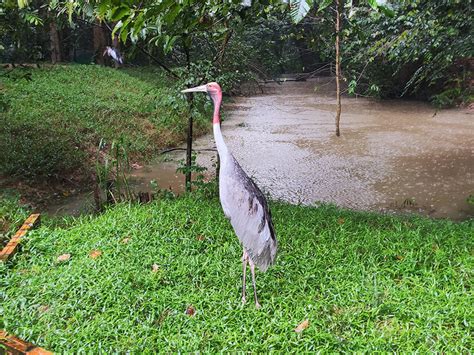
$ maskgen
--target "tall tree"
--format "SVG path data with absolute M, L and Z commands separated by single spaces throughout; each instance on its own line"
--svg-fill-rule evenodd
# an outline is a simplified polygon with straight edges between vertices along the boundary
M 95 61 L 97 64 L 104 65 L 105 63 L 105 59 L 103 55 L 105 48 L 107 44 L 106 35 L 103 27 L 102 22 L 95 18 L 93 29 L 93 43 L 95 55 Z
M 50 15 L 49 30 L 50 45 L 51 55 L 51 61 L 54 65 L 55 64 L 62 61 L 60 37 L 56 20 L 53 14 L 51 17 Z
M 340 0 L 335 0 L 336 19 L 335 32 L 335 59 L 336 81 L 336 100 L 337 104 L 336 111 L 335 123 L 336 127 L 336 136 L 340 136 L 340 127 L 341 105 L 341 91 L 340 82 L 341 78 L 340 57 L 340 44 L 341 22 L 341 7 Z
M 335 58 L 334 58 L 336 73 L 335 82 L 336 80 L 336 99 L 335 132 L 336 136 L 340 136 L 341 99 L 341 81 L 342 77 L 341 68 L 341 45 L 342 13 L 346 0 L 289 0 L 293 20 L 297 23 L 303 19 L 313 7 L 317 6 L 317 11 L 320 12 L 327 8 L 332 4 L 334 5 L 335 21 Z M 369 6 L 374 9 L 382 9 L 383 12 L 389 13 L 390 9 L 383 5 L 381 0 L 366 0 Z M 352 7 L 352 1 L 349 2 L 349 7 Z

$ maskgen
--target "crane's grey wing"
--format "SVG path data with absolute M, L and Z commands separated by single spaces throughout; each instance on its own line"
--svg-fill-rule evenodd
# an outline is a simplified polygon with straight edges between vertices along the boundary
M 252 261 L 263 271 L 267 269 L 269 265 L 273 264 L 276 255 L 277 247 L 277 242 L 270 211 L 266 200 L 263 194 L 257 186 L 252 180 L 243 170 L 235 159 L 231 157 L 229 165 L 221 177 L 220 186 L 220 195 L 221 201 L 225 214 L 229 219 L 239 239 Z

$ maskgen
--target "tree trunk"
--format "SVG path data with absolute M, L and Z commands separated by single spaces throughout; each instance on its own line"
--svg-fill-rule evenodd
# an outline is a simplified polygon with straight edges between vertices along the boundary
M 341 26 L 340 19 L 341 21 L 340 10 L 341 10 L 340 5 L 340 0 L 336 0 L 336 40 L 335 44 L 336 54 L 335 58 L 336 72 L 336 95 L 337 107 L 335 120 L 336 128 L 336 136 L 340 136 L 340 127 L 341 105 L 341 98 L 340 79 L 341 75 L 340 64 L 340 32 Z
M 120 41 L 118 35 L 114 35 L 112 42 L 112 45 L 119 54 L 121 55 L 120 46 Z M 119 62 L 114 61 L 114 67 L 117 68 L 121 67 L 121 64 L 117 63 Z
M 61 48 L 60 43 L 59 34 L 56 23 L 54 18 L 51 18 L 50 25 L 50 40 L 51 58 L 51 62 L 54 64 L 61 62 L 62 58 L 61 57 Z
M 216 59 L 218 59 L 216 61 L 221 69 L 224 63 L 224 58 L 227 47 L 231 38 L 233 34 L 233 29 L 229 29 L 227 21 L 225 23 L 226 33 L 222 43 L 222 45 L 219 51 L 218 52 Z
M 100 65 L 105 65 L 105 61 L 103 53 L 104 53 L 106 45 L 106 39 L 105 35 L 104 30 L 99 20 L 95 20 L 95 22 L 93 28 L 93 41 L 95 57 L 95 62 Z

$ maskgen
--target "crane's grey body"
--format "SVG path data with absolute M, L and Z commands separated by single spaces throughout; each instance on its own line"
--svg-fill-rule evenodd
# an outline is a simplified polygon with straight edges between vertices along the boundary
M 222 91 L 219 85 L 214 82 L 192 88 L 182 90 L 182 92 L 207 92 L 214 103 L 213 128 L 214 136 L 220 160 L 219 189 L 220 201 L 225 215 L 229 220 L 243 248 L 242 264 L 243 270 L 242 302 L 246 303 L 246 273 L 247 263 L 250 267 L 256 307 L 260 307 L 257 296 L 255 277 L 255 265 L 262 271 L 266 271 L 270 265 L 274 263 L 277 250 L 277 242 L 270 211 L 263 193 L 244 171 L 228 149 L 223 139 L 220 126 L 220 106 L 222 99 Z
M 277 242 L 269 208 L 262 192 L 244 171 L 225 145 L 220 134 L 220 129 L 216 123 L 214 126 L 216 143 L 220 159 L 219 192 L 220 200 L 224 213 L 233 227 L 238 238 L 242 244 L 251 261 L 257 265 L 261 271 L 265 271 L 275 260 L 277 248 Z

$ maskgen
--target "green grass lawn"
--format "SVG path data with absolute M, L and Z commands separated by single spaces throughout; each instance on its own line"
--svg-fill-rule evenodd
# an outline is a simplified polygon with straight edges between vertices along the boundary
M 217 201 L 190 196 L 143 205 L 119 205 L 96 217 L 86 216 L 68 222 L 67 227 L 42 227 L 30 234 L 24 243 L 22 252 L 6 265 L 1 265 L 1 328 L 53 351 L 201 351 L 240 350 L 253 352 L 274 350 L 379 351 L 405 351 L 472 352 L 474 323 L 472 280 L 474 266 L 473 247 L 473 221 L 457 223 L 412 217 L 394 217 L 343 210 L 330 206 L 315 208 L 273 203 L 272 208 L 279 244 L 277 263 L 266 273 L 257 273 L 257 281 L 262 309 L 254 309 L 250 287 L 247 305 L 241 306 L 241 248 Z M 307 318 L 310 326 L 298 335 L 293 329 Z M 196 311 L 194 316 L 186 315 L 186 308 L 192 305 Z M 70 259 L 62 262 L 57 260 L 62 254 L 70 254 Z M 94 259 L 89 255 L 95 249 L 102 253 Z
M 150 156 L 161 147 L 176 144 L 183 140 L 186 134 L 188 111 L 184 96 L 179 92 L 184 85 L 170 80 L 158 69 L 144 67 L 136 68 L 115 69 L 91 65 L 59 65 L 40 69 L 16 69 L 7 74 L 5 70 L 0 71 L 0 113 L 2 120 L 0 127 L 0 173 L 32 178 L 47 177 L 63 178 L 77 175 L 78 170 L 86 173 L 93 169 L 99 143 L 103 139 L 110 145 L 112 141 L 121 139 L 127 147 L 131 157 L 139 159 Z M 196 111 L 192 113 L 196 123 L 195 128 L 197 134 L 211 130 L 209 105 L 207 114 Z M 197 98 L 196 108 L 204 108 L 205 97 Z M 31 80 L 24 79 L 29 72 Z

